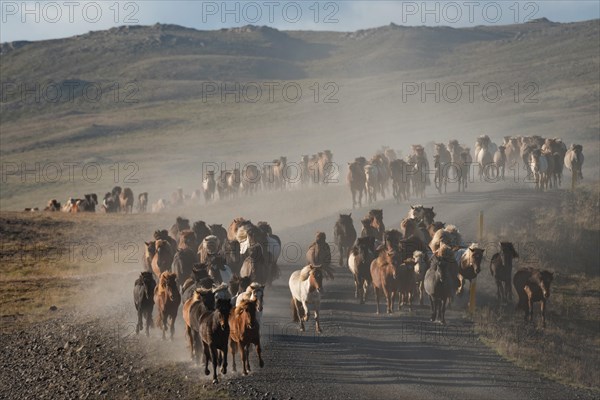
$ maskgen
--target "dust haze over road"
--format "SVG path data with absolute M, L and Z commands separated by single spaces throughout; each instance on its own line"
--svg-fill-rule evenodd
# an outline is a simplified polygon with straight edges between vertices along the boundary
M 325 291 L 321 308 L 322 335 L 315 334 L 313 316 L 302 334 L 291 320 L 290 297 L 287 281 L 290 274 L 304 265 L 306 250 L 318 230 L 325 231 L 330 240 L 338 212 L 348 211 L 349 192 L 344 185 L 329 185 L 300 190 L 262 194 L 251 199 L 241 198 L 197 209 L 191 208 L 178 213 L 186 217 L 227 224 L 234 217 L 243 216 L 254 221 L 267 219 L 290 252 L 281 264 L 281 277 L 266 290 L 264 315 L 261 329 L 265 367 L 259 370 L 255 354 L 251 352 L 252 371 L 249 377 L 229 371 L 220 384 L 232 394 L 243 398 L 270 393 L 267 397 L 303 399 L 356 399 L 369 398 L 392 399 L 481 399 L 537 399 L 594 398 L 593 393 L 552 382 L 533 372 L 528 372 L 503 359 L 482 343 L 466 313 L 467 295 L 458 297 L 447 314 L 447 327 L 429 322 L 429 305 L 414 307 L 412 313 L 405 308 L 391 315 L 375 315 L 374 297 L 371 291 L 366 305 L 359 305 L 354 298 L 354 282 L 347 267 L 336 267 L 335 280 L 324 282 Z M 475 183 L 469 193 L 431 194 L 418 202 L 435 207 L 438 220 L 457 225 L 466 241 L 476 241 L 479 211 L 485 211 L 485 233 L 494 232 L 501 235 L 509 229 L 506 216 L 521 213 L 551 194 L 534 192 L 517 185 Z M 124 327 L 133 326 L 136 317 L 131 302 L 131 287 L 139 269 L 129 265 L 130 270 L 116 282 L 111 279 L 100 282 L 92 304 L 82 307 L 110 319 L 119 318 Z M 179 318 L 174 342 L 161 342 L 156 328 L 149 339 L 141 335 L 133 340 L 148 343 L 147 350 L 163 362 L 184 365 L 187 377 L 208 383 L 200 368 L 192 366 L 184 339 L 184 328 Z M 489 259 L 486 258 L 478 281 L 477 300 L 479 306 L 495 302 L 495 285 L 489 273 Z M 383 209 L 387 229 L 398 228 L 411 203 L 396 204 L 392 199 L 375 204 Z M 157 227 L 170 225 L 175 215 L 151 215 Z M 369 207 L 352 210 L 356 229 L 358 219 L 368 212 Z

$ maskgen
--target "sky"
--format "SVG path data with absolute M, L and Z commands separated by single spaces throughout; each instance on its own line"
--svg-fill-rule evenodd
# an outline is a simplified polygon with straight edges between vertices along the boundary
M 201 30 L 210 30 L 247 25 L 266 25 L 283 30 L 310 30 L 351 31 L 387 25 L 391 22 L 411 26 L 426 25 L 430 26 L 443 25 L 457 28 L 480 25 L 502 25 L 526 22 L 530 20 L 544 17 L 556 22 L 571 22 L 600 18 L 600 0 L 580 1 L 518 1 L 514 0 L 478 1 L 317 1 L 310 0 L 298 1 L 164 1 L 158 0 L 124 1 L 109 0 L 85 1 L 60 0 L 54 1 L 0 1 L 0 42 L 24 40 L 32 41 L 67 37 L 124 25 L 151 25 L 158 22 L 180 25 Z

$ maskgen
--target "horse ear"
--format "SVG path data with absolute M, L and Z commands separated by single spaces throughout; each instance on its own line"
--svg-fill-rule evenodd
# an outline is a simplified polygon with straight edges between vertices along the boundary
M 415 207 L 411 205 L 410 207 L 413 211 L 415 208 Z

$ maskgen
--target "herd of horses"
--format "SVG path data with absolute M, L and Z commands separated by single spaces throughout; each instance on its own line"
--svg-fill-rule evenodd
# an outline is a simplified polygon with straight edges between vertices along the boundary
M 152 240 L 145 242 L 144 267 L 134 285 L 134 301 L 138 317 L 136 334 L 145 329 L 147 336 L 154 323 L 161 329 L 164 340 L 169 332 L 172 341 L 176 318 L 181 312 L 185 325 L 185 336 L 192 360 L 199 364 L 201 355 L 204 359 L 204 373 L 211 374 L 208 364 L 212 364 L 213 382 L 218 382 L 218 371 L 226 375 L 230 351 L 234 372 L 236 368 L 236 353 L 240 353 L 243 374 L 250 372 L 250 349 L 254 344 L 260 367 L 264 366 L 260 336 L 265 290 L 281 275 L 277 264 L 281 251 L 281 241 L 265 220 L 255 224 L 243 218 L 235 218 L 227 229 L 218 224 L 209 225 L 202 221 L 193 222 L 179 216 L 170 228 L 155 230 Z M 334 243 L 340 253 L 338 265 L 347 265 L 355 280 L 355 296 L 360 303 L 365 303 L 369 292 L 374 292 L 377 315 L 383 299 L 387 314 L 406 305 L 412 310 L 413 298 L 418 297 L 421 306 L 428 297 L 431 308 L 431 320 L 445 324 L 445 312 L 455 295 L 463 293 L 466 280 L 471 286 L 481 272 L 485 251 L 475 243 L 465 244 L 456 226 L 436 221 L 434 209 L 415 204 L 397 229 L 386 229 L 381 209 L 372 209 L 361 221 L 362 227 L 358 235 L 351 214 L 341 214 L 333 229 Z M 545 304 L 550 295 L 553 273 L 535 268 L 519 268 L 513 276 L 513 260 L 519 256 L 511 242 L 501 242 L 498 253 L 491 255 L 490 272 L 497 286 L 497 297 L 500 304 L 510 304 L 514 287 L 518 297 L 517 309 L 524 311 L 526 320 L 532 320 L 534 302 L 541 302 L 542 323 L 545 327 Z M 324 232 L 319 232 L 308 248 L 305 266 L 291 273 L 288 280 L 293 320 L 302 332 L 313 311 L 316 332 L 322 332 L 320 321 L 320 306 L 324 280 L 334 278 L 331 249 Z M 152 318 L 155 305 L 157 309 L 156 321 Z
M 476 177 L 481 181 L 496 182 L 505 180 L 508 170 L 514 177 L 519 178 L 520 165 L 525 173 L 524 181 L 534 183 L 537 190 L 544 190 L 561 187 L 564 167 L 571 171 L 572 186 L 582 179 L 583 147 L 575 143 L 568 149 L 560 138 L 544 138 L 540 136 L 506 136 L 502 145 L 495 144 L 487 134 L 477 137 L 473 151 L 456 140 L 450 140 L 447 145 L 443 143 L 430 143 L 428 151 L 423 145 L 412 145 L 411 153 L 404 159 L 398 158 L 396 152 L 388 147 L 378 152 L 369 160 L 362 156 L 349 163 L 347 179 L 351 191 L 353 207 L 362 205 L 363 196 L 366 196 L 368 204 L 375 202 L 379 194 L 384 199 L 391 183 L 393 197 L 397 202 L 409 200 L 411 196 L 419 198 L 425 197 L 426 188 L 433 182 L 438 193 L 447 193 L 448 183 L 456 183 L 458 192 L 467 190 L 468 182 L 473 182 Z M 427 155 L 427 151 L 433 152 L 432 164 Z
M 357 206 L 362 207 L 364 196 L 369 206 L 390 191 L 396 202 L 407 201 L 411 198 L 424 198 L 427 187 L 433 183 L 438 193 L 446 193 L 448 184 L 456 183 L 458 192 L 467 190 L 468 185 L 478 177 L 479 181 L 496 182 L 507 179 L 507 173 L 518 179 L 521 170 L 525 171 L 523 181 L 533 183 L 538 191 L 561 187 L 564 167 L 571 172 L 572 188 L 582 179 L 583 147 L 574 143 L 568 148 L 561 139 L 536 136 L 505 137 L 501 146 L 494 143 L 488 135 L 482 135 L 476 139 L 474 150 L 456 140 L 450 140 L 447 144 L 430 142 L 426 146 L 412 145 L 410 153 L 404 159 L 397 156 L 397 152 L 390 148 L 384 147 L 369 159 L 361 156 L 348 163 L 347 182 L 351 192 L 353 208 Z M 206 203 L 234 198 L 240 195 L 251 195 L 261 190 L 279 190 L 313 184 L 325 184 L 336 182 L 341 168 L 333 162 L 333 154 L 329 149 L 310 156 L 304 155 L 298 163 L 289 162 L 284 155 L 266 164 L 248 163 L 244 167 L 218 171 L 208 170 L 202 180 L 202 187 L 187 195 L 180 187 L 167 198 L 160 198 L 151 205 L 151 212 L 160 212 L 189 203 L 199 202 L 203 198 Z M 95 212 L 98 205 L 101 211 L 109 213 L 120 212 L 133 213 L 135 197 L 131 188 L 117 186 L 106 193 L 100 205 L 96 194 L 87 194 L 82 198 L 69 198 L 63 206 L 55 199 L 48 201 L 45 211 L 82 212 Z M 148 211 L 148 192 L 143 192 L 137 196 L 137 212 Z M 38 211 L 38 208 L 26 208 L 25 211 Z M 434 153 L 430 163 L 427 152 Z

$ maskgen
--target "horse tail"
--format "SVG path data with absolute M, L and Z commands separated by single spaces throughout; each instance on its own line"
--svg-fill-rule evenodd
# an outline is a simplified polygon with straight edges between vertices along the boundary
M 292 312 L 293 322 L 300 322 L 300 318 L 296 305 L 296 301 L 294 297 L 292 296 L 291 300 L 291 304 Z

